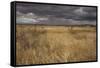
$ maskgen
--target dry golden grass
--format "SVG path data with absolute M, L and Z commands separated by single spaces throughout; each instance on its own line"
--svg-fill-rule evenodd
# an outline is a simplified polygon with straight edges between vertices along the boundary
M 71 27 L 57 26 L 42 26 L 26 25 L 18 25 L 17 24 L 16 29 L 17 27 L 16 32 L 17 30 L 16 35 L 16 64 L 19 65 L 36 64 L 40 64 L 55 63 L 72 62 L 89 61 L 95 61 L 96 59 L 96 28 L 94 27 L 78 27 L 76 26 L 72 28 Z

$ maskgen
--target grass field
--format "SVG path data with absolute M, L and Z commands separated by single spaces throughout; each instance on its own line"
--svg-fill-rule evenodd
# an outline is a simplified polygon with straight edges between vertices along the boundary
M 38 64 L 42 64 L 55 63 L 72 62 L 89 61 L 95 61 L 96 59 L 96 27 L 92 27 L 86 26 L 82 27 L 74 26 L 75 27 L 67 26 L 69 27 L 61 26 L 44 26 L 36 25 L 38 26 L 32 25 L 16 25 L 16 63 L 17 65 Z

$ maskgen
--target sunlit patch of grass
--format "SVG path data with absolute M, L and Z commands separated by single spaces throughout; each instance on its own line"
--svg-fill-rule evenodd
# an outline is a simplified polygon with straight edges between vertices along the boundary
M 42 26 L 26 25 L 17 25 L 16 39 L 16 61 L 17 65 L 34 64 L 40 64 L 53 63 L 70 62 L 87 61 L 95 61 L 96 59 L 96 31 L 94 27 L 88 27 L 88 28 L 84 26 L 85 27 L 78 27 L 77 29 L 77 26 L 71 29 L 69 28 L 71 27 L 55 26 Z

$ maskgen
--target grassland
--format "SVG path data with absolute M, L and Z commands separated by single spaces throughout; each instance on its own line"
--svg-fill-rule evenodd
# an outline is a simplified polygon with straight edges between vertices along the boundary
M 92 27 L 86 26 L 82 27 L 74 26 L 75 27 L 67 26 L 44 26 L 36 25 L 38 26 L 32 25 L 16 25 L 16 63 L 17 65 L 38 64 L 42 64 L 55 63 L 72 62 L 89 61 L 95 61 L 96 59 L 96 27 Z

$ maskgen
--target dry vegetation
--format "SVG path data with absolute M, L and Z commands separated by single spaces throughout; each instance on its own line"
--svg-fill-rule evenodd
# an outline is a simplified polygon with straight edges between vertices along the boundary
M 17 65 L 38 64 L 54 63 L 71 62 L 88 61 L 95 61 L 96 59 L 96 28 L 94 27 L 80 27 L 74 26 L 76 27 L 71 28 L 71 25 L 70 27 L 60 26 L 42 26 L 26 25 L 17 25 L 16 28 L 17 28 L 16 37 L 16 63 Z

